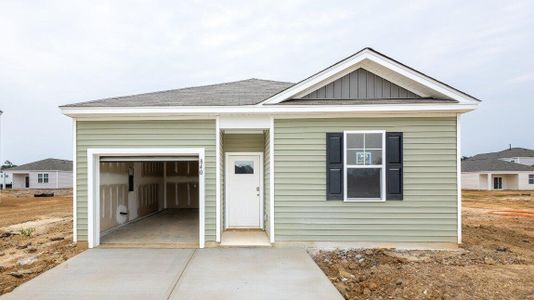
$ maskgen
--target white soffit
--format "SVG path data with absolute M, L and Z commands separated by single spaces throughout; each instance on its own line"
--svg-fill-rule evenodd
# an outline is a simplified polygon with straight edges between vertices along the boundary
M 410 91 L 423 97 L 432 97 L 440 99 L 453 99 L 459 101 L 460 104 L 479 104 L 478 100 L 451 87 L 416 71 L 377 52 L 367 48 L 336 64 L 263 101 L 259 105 L 279 103 L 292 98 L 300 98 L 360 68 L 363 68 Z
M 270 115 L 231 115 L 225 116 L 227 115 L 223 115 L 219 117 L 220 129 L 268 129 L 270 126 Z

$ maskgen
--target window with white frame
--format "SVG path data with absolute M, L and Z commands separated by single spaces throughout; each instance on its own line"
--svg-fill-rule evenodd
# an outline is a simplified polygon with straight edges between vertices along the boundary
M 534 184 L 534 174 L 529 174 L 529 178 L 528 180 L 529 184 Z
M 49 181 L 49 175 L 46 173 L 38 173 L 38 183 L 48 183 Z
M 353 201 L 372 200 L 385 201 L 385 195 L 385 131 L 344 131 L 344 148 L 345 158 L 344 173 L 345 201 Z

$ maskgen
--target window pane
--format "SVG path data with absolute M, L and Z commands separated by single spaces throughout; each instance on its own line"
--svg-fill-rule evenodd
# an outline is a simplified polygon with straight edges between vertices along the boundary
M 364 138 L 364 134 L 347 134 L 347 148 L 363 148 L 364 144 L 363 142 Z
M 382 150 L 366 150 L 368 151 L 360 150 L 347 150 L 347 165 L 378 165 L 382 164 Z
M 377 168 L 347 168 L 347 198 L 380 198 L 380 183 L 381 169 Z
M 236 161 L 235 164 L 235 174 L 253 174 L 254 172 L 254 162 L 252 161 Z
M 374 133 L 370 134 L 365 134 L 365 148 L 369 149 L 370 148 L 376 148 L 381 149 L 382 147 L 382 134 L 380 133 Z
M 368 159 L 366 163 L 368 165 L 381 165 L 382 163 L 382 150 L 367 150 L 368 155 Z
M 350 165 L 363 165 L 365 164 L 365 160 L 369 158 L 368 154 L 363 150 L 348 150 L 347 153 L 347 164 Z

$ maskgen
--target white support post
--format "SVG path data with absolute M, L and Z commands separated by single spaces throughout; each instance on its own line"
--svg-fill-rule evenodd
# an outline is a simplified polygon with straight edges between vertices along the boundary
M 275 242 L 275 232 L 274 228 L 275 222 L 274 223 L 275 215 L 274 206 L 275 196 L 275 186 L 274 181 L 275 175 L 274 177 L 275 168 L 274 145 L 274 138 L 275 134 L 274 127 L 274 117 L 271 116 L 270 124 L 269 137 L 269 148 L 270 170 L 269 174 L 270 178 L 270 187 L 269 185 L 270 192 L 269 194 L 270 198 L 269 203 L 270 207 L 269 211 L 270 215 L 269 218 L 270 242 L 273 243 Z
M 216 163 L 216 195 L 216 242 L 221 242 L 221 220 L 220 222 L 221 216 L 221 190 L 220 186 L 221 182 L 221 171 L 220 169 L 221 165 L 220 148 L 221 150 L 220 131 L 220 120 L 218 115 L 216 118 L 216 132 L 215 136 L 216 142 L 216 147 L 215 151 Z

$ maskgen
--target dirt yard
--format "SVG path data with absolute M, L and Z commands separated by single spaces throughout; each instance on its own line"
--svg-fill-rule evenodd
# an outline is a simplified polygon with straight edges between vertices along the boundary
M 0 191 L 0 294 L 9 292 L 22 283 L 57 265 L 69 258 L 83 251 L 85 247 L 72 244 L 72 192 L 68 190 L 55 191 L 55 197 L 45 198 L 36 198 L 32 196 L 34 192 L 6 190 L 8 191 Z
M 337 251 L 319 251 L 312 254 L 317 263 L 346 299 L 534 299 L 534 193 L 526 192 L 485 192 L 463 191 L 463 244 L 459 251 L 394 251 L 389 249 Z

